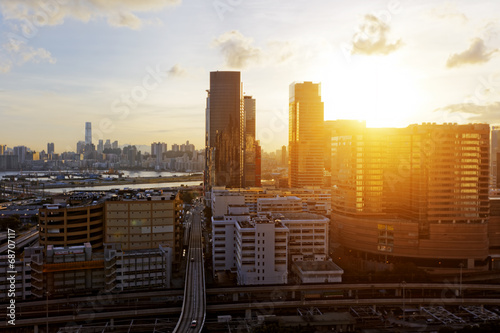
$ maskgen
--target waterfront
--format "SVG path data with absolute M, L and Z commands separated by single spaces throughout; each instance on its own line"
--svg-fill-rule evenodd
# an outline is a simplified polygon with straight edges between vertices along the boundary
M 30 189 L 54 194 L 75 191 L 103 191 L 128 188 L 135 189 L 142 188 L 146 189 L 151 188 L 171 188 L 185 186 L 199 186 L 202 182 L 202 178 L 201 174 L 195 174 L 179 172 L 155 171 L 118 170 L 119 174 L 111 174 L 111 175 L 100 173 L 89 174 L 84 171 L 80 172 L 72 170 L 64 170 L 55 172 L 35 171 L 12 171 L 0 172 L 0 180 L 5 176 L 14 176 L 18 175 L 28 176 L 32 174 L 33 178 L 27 178 L 23 181 L 19 182 L 16 181 L 13 186 L 26 188 L 27 193 Z M 51 180 L 59 174 L 74 177 L 56 181 Z M 51 177 L 41 177 L 39 176 L 51 173 Z M 94 178 L 95 174 L 100 174 L 102 178 Z M 26 181 L 31 182 L 31 185 L 27 185 Z
M 157 183 L 127 184 L 123 184 L 119 183 L 112 185 L 95 186 L 75 187 L 67 187 L 57 188 L 45 189 L 45 192 L 50 193 L 62 193 L 72 191 L 106 191 L 114 189 L 125 189 L 123 188 L 137 189 L 162 188 L 186 186 L 196 186 L 200 185 L 201 181 L 187 181 L 183 182 L 169 182 Z

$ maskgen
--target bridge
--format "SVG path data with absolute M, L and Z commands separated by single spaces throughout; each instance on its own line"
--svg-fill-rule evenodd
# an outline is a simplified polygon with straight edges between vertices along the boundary
M 203 250 L 201 237 L 202 231 L 200 213 L 202 210 L 198 204 L 192 211 L 189 218 L 191 223 L 187 264 L 183 304 L 180 318 L 174 330 L 174 333 L 183 332 L 201 332 L 205 320 L 206 304 L 205 278 L 203 258 Z

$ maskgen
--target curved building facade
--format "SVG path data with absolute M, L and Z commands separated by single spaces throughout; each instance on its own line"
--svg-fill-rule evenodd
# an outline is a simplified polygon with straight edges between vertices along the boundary
M 488 231 L 490 204 L 488 195 L 489 149 L 489 124 L 458 125 L 454 124 L 423 124 L 400 128 L 360 128 L 347 132 L 341 128 L 332 138 L 332 232 L 335 240 L 347 250 L 361 258 L 380 262 L 411 261 L 420 266 L 457 268 L 460 264 L 466 264 L 468 268 L 485 265 L 489 255 L 488 244 Z
M 47 245 L 52 245 L 56 247 L 75 246 L 85 243 L 90 243 L 93 249 L 102 249 L 103 245 L 104 221 L 104 203 L 74 207 L 61 207 L 58 205 L 47 205 L 39 210 L 39 237 L 40 245 L 47 249 Z

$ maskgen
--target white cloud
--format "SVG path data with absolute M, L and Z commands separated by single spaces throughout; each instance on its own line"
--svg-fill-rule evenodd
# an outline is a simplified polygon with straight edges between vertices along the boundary
M 111 26 L 122 27 L 128 27 L 132 29 L 139 29 L 143 23 L 134 13 L 138 12 L 155 11 L 160 10 L 166 7 L 180 4 L 182 0 L 81 0 L 77 1 L 61 0 L 48 0 L 44 1 L 34 0 L 25 0 L 21 2 L 17 0 L 2 0 L 0 4 L 0 10 L 5 20 L 21 20 L 26 24 L 35 26 L 54 25 L 62 24 L 66 18 L 70 18 L 85 22 L 99 18 L 105 18 Z
M 223 34 L 214 40 L 214 46 L 220 49 L 221 53 L 224 55 L 227 66 L 232 68 L 239 69 L 245 68 L 252 63 L 258 63 L 262 60 L 263 54 L 261 49 L 253 46 L 253 39 L 243 36 L 239 31 L 233 30 L 234 31 L 229 31 Z
M 454 104 L 448 105 L 444 107 L 433 110 L 435 111 L 440 111 L 450 113 L 456 113 L 465 115 L 469 121 L 490 123 L 491 124 L 496 124 L 500 123 L 500 102 L 496 101 L 496 102 L 487 103 L 483 105 L 479 105 L 474 103 L 464 103 Z
M 390 32 L 390 26 L 375 15 L 371 14 L 366 14 L 358 30 L 353 37 L 351 54 L 378 55 L 387 55 L 399 49 L 403 44 L 400 38 L 399 40 L 392 42 L 388 42 L 388 36 Z
M 2 56 L 2 63 L 0 63 L 0 73 L 6 73 L 10 71 L 14 65 L 20 66 L 26 63 L 30 62 L 34 63 L 47 62 L 52 64 L 56 64 L 56 59 L 52 57 L 50 52 L 43 48 L 35 48 L 26 44 L 27 43 L 19 39 L 12 39 L 7 43 L 2 46 L 2 50 L 0 50 L 0 56 Z
M 270 63 L 274 65 L 279 64 L 286 63 L 296 55 L 295 44 L 288 41 L 268 41 L 265 48 L 254 46 L 254 38 L 246 37 L 237 30 L 233 30 L 223 34 L 214 40 L 213 45 L 218 48 L 225 58 L 225 65 L 230 68 L 241 69 L 249 67 L 253 65 L 268 64 Z
M 495 49 L 488 51 L 485 45 L 484 46 L 484 41 L 480 38 L 475 38 L 469 48 L 461 53 L 457 53 L 450 55 L 447 61 L 446 65 L 448 68 L 457 67 L 461 66 L 465 64 L 478 64 L 488 62 L 493 54 L 499 50 Z
M 178 64 L 176 64 L 169 70 L 168 71 L 168 75 L 171 77 L 183 77 L 187 75 L 187 71 Z
M 12 63 L 11 61 L 6 59 L 2 59 L 0 63 L 0 73 L 6 73 L 10 71 L 12 67 Z
M 454 4 L 447 2 L 443 4 L 430 10 L 429 14 L 433 17 L 440 19 L 448 19 L 457 20 L 463 23 L 467 23 L 468 19 L 466 15 L 458 10 Z

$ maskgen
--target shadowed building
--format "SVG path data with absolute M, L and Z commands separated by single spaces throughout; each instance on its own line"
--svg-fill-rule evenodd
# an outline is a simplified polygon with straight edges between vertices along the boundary
M 241 77 L 240 72 L 230 71 L 220 72 L 210 72 L 210 89 L 208 92 L 206 114 L 206 162 L 205 183 L 210 186 L 217 186 L 224 185 L 230 187 L 241 187 L 242 176 L 243 172 L 243 157 L 241 149 L 244 141 L 243 135 L 244 125 L 243 121 L 244 115 L 244 110 Z

